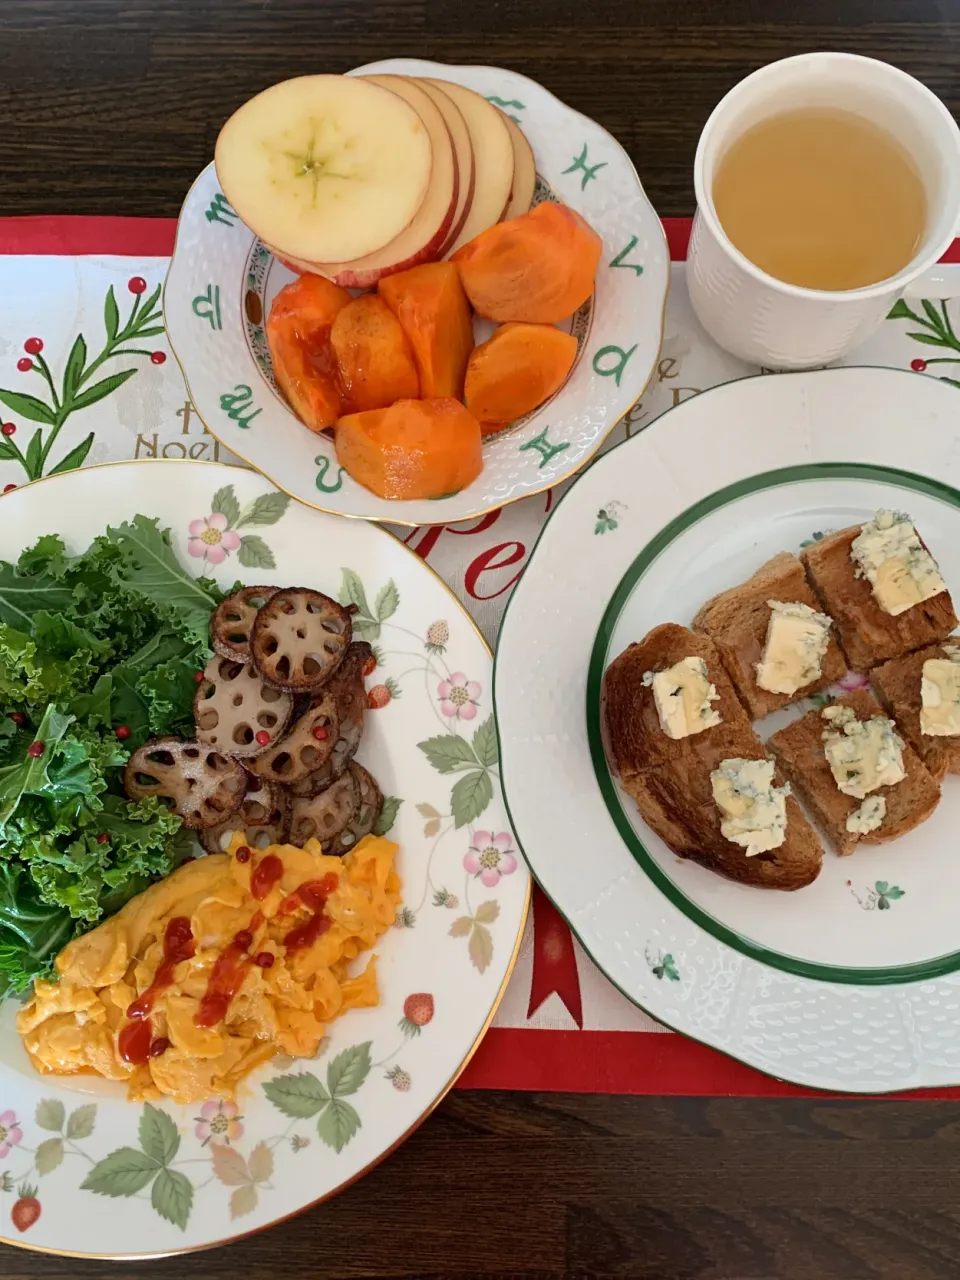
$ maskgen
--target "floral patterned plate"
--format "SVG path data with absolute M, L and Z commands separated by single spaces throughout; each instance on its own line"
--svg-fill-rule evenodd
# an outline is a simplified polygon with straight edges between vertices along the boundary
M 956 447 L 957 390 L 932 378 L 887 369 L 848 368 L 730 382 L 685 402 L 603 457 L 574 485 L 551 516 L 505 614 L 495 667 L 495 695 L 508 804 L 532 869 L 597 964 L 624 993 L 660 1021 L 777 1077 L 829 1090 L 874 1092 L 960 1083 L 960 935 L 955 904 L 960 777 L 945 778 L 940 806 L 926 823 L 898 840 L 841 858 L 828 851 L 816 883 L 795 893 L 766 892 L 727 881 L 673 854 L 645 825 L 606 765 L 600 733 L 600 685 L 607 663 L 659 622 L 688 622 L 708 597 L 749 577 L 768 557 L 870 517 L 880 506 L 909 511 L 938 558 L 947 582 L 960 594 L 960 453 Z M 770 716 L 757 727 L 766 737 L 798 711 Z M 848 674 L 842 687 L 866 683 Z
M 513 966 L 529 899 L 529 876 L 516 851 L 502 799 L 490 692 L 491 656 L 475 625 L 440 579 L 397 539 L 372 525 L 327 517 L 292 502 L 256 474 L 207 463 L 143 461 L 93 467 L 42 480 L 5 497 L 0 557 L 9 560 L 44 533 L 59 532 L 71 549 L 83 549 L 104 527 L 143 513 L 170 527 L 184 569 L 220 580 L 312 585 L 357 606 L 353 631 L 374 645 L 380 665 L 368 682 L 371 711 L 360 754 L 387 796 L 380 828 L 399 843 L 404 904 L 379 947 L 380 1007 L 354 1011 L 332 1025 L 316 1061 L 275 1060 L 245 1082 L 234 1104 L 212 1099 L 192 1108 L 130 1104 L 120 1087 L 90 1078 L 42 1078 L 33 1071 L 14 1028 L 15 1000 L 0 1006 L 0 1240 L 58 1252 L 119 1258 L 175 1253 L 235 1239 L 329 1196 L 381 1160 L 431 1111 L 469 1059 L 493 1015 Z
M 449 66 L 412 59 L 393 59 L 358 68 L 355 74 L 379 72 L 452 79 L 478 91 L 521 123 L 535 152 L 539 179 L 535 200 L 558 198 L 584 215 L 604 238 L 595 294 L 573 318 L 571 328 L 580 345 L 570 379 L 551 401 L 484 445 L 484 470 L 472 485 L 439 501 L 388 502 L 354 482 L 338 465 L 332 440 L 312 434 L 296 419 L 276 389 L 262 322 L 277 291 L 293 277 L 240 221 L 224 198 L 211 163 L 196 180 L 184 203 L 164 295 L 164 316 L 171 347 L 181 366 L 192 401 L 206 426 L 219 440 L 288 493 L 311 506 L 336 513 L 409 525 L 445 524 L 473 517 L 544 490 L 573 475 L 597 450 L 609 432 L 642 395 L 660 350 L 670 260 L 662 228 L 628 156 L 610 134 L 522 75 L 498 68 Z

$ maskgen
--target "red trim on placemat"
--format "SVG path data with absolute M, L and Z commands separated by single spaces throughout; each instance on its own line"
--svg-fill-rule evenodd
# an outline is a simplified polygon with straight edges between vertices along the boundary
M 0 255 L 86 255 L 167 256 L 172 255 L 177 219 L 171 218 L 108 217 L 104 216 L 50 216 L 0 218 Z
M 692 224 L 691 218 L 670 217 L 661 219 L 667 240 L 671 261 L 685 261 L 686 259 Z
M 458 1082 L 457 1088 L 679 1096 L 825 1097 L 830 1095 L 780 1082 L 682 1035 L 634 1031 L 613 1032 L 552 1030 L 493 1027 Z M 883 1095 L 900 1098 L 960 1098 L 960 1088 L 943 1088 Z
M 72 215 L 68 216 L 41 215 L 43 216 L 0 218 L 0 255 L 28 254 L 166 256 L 172 254 L 177 219 Z M 662 218 L 672 261 L 685 261 L 693 219 L 679 217 Z M 940 260 L 946 263 L 960 263 L 960 240 L 956 240 Z

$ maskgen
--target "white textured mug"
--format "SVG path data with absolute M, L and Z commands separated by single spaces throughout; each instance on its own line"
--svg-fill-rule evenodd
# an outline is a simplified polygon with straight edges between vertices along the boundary
M 880 324 L 905 288 L 940 258 L 956 234 L 960 215 L 960 129 L 943 103 L 919 81 L 886 63 L 854 55 L 830 52 L 801 55 L 770 64 L 742 80 L 719 102 L 704 127 L 695 158 L 695 189 L 698 206 L 688 254 L 687 277 L 691 301 L 701 324 L 720 346 L 747 361 L 778 369 L 798 369 L 830 362 L 859 344 Z M 752 125 L 774 114 L 807 106 L 840 108 L 869 119 L 892 134 L 910 154 L 925 186 L 928 210 L 924 238 L 914 258 L 896 275 L 869 287 L 840 291 L 813 290 L 783 283 L 758 268 L 733 246 L 720 225 L 711 195 L 718 161 L 733 141 Z

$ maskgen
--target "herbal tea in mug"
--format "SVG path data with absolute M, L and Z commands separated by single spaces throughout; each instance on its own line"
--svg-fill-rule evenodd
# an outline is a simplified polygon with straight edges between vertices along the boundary
M 852 290 L 872 285 L 898 274 L 913 258 L 924 237 L 927 219 L 927 197 L 921 177 L 905 148 L 881 126 L 853 112 L 827 107 L 801 107 L 764 118 L 736 138 L 717 162 L 712 194 L 717 217 L 728 238 L 741 253 L 770 276 L 792 285 L 819 290 Z

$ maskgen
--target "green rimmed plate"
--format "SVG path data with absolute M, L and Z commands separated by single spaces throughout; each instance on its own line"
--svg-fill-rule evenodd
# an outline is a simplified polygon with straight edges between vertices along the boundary
M 947 777 L 935 816 L 906 838 L 840 859 L 829 851 L 816 884 L 794 894 L 768 893 L 732 883 L 674 855 L 646 826 L 607 768 L 600 740 L 599 695 L 603 669 L 625 646 L 665 620 L 687 623 L 706 598 L 745 579 L 770 556 L 867 517 L 882 505 L 909 511 L 934 549 L 948 582 L 960 591 L 960 452 L 955 431 L 957 391 L 937 380 L 890 370 L 854 368 L 738 381 L 689 400 L 592 465 L 552 515 L 505 615 L 495 667 L 495 693 L 508 804 L 533 871 L 598 965 L 625 994 L 661 1021 L 775 1076 L 824 1089 L 875 1092 L 960 1082 L 960 933 L 953 899 L 960 882 L 954 843 L 960 815 L 960 779 Z M 768 718 L 759 729 L 767 737 L 796 711 Z
M 379 662 L 368 683 L 371 707 L 359 753 L 387 796 L 382 825 L 398 843 L 404 905 L 376 947 L 381 1001 L 333 1022 L 314 1060 L 275 1059 L 243 1081 L 234 1103 L 208 1098 L 190 1107 L 128 1103 L 123 1086 L 88 1077 L 42 1077 L 32 1068 L 15 1029 L 16 1000 L 0 1002 L 0 1241 L 57 1253 L 119 1259 L 174 1254 L 226 1242 L 277 1222 L 338 1191 L 386 1157 L 433 1108 L 469 1060 L 493 1015 L 515 962 L 528 906 L 529 877 L 509 830 L 500 788 L 490 685 L 491 655 L 476 626 L 439 577 L 396 538 L 371 524 L 334 519 L 289 501 L 254 472 L 207 463 L 174 460 L 112 463 L 48 477 L 3 498 L 0 559 L 11 560 L 43 534 L 59 532 L 71 553 L 84 549 L 104 528 L 143 513 L 170 528 L 173 546 L 186 575 L 215 577 L 224 587 L 234 582 L 312 585 L 357 606 L 353 631 L 376 646 Z
M 625 151 L 609 133 L 524 76 L 496 67 L 449 65 L 399 57 L 359 67 L 351 74 L 386 73 L 453 80 L 475 90 L 520 122 L 535 152 L 538 180 L 535 200 L 557 198 L 583 215 L 604 239 L 595 293 L 572 318 L 568 328 L 578 340 L 577 360 L 565 384 L 546 404 L 484 444 L 484 469 L 477 479 L 460 492 L 438 500 L 385 501 L 355 482 L 338 465 L 332 439 L 313 434 L 294 417 L 275 385 L 263 323 L 276 292 L 293 278 L 226 204 L 212 163 L 198 176 L 183 205 L 162 304 L 168 336 L 194 404 L 205 425 L 225 445 L 298 501 L 328 512 L 407 525 L 446 524 L 471 518 L 542 492 L 575 474 L 596 452 L 612 429 L 643 394 L 660 352 L 670 264 L 663 228 Z M 480 341 L 492 330 L 482 321 L 477 327 Z

